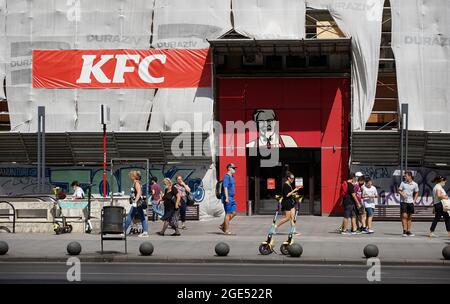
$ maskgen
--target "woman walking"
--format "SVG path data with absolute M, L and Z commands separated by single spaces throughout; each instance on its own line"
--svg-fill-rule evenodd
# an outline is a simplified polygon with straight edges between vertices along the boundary
M 146 217 L 144 214 L 144 210 L 142 206 L 143 202 L 142 197 L 142 187 L 140 183 L 141 175 L 139 171 L 131 171 L 129 174 L 132 184 L 130 196 L 130 202 L 132 205 L 128 214 L 126 220 L 124 224 L 124 233 L 126 233 L 129 226 L 136 215 L 137 215 L 141 221 L 143 229 L 142 233 L 137 236 L 140 237 L 148 237 L 148 222 Z
M 163 209 L 163 204 L 159 203 L 161 202 L 161 191 L 160 187 L 157 182 L 158 182 L 157 176 L 153 176 L 151 180 L 152 182 L 151 190 L 152 192 L 152 211 L 161 217 L 164 214 Z
M 180 215 L 180 219 L 182 223 L 181 229 L 187 229 L 186 224 L 185 226 L 186 217 L 187 199 L 187 195 L 191 190 L 184 182 L 182 177 L 183 176 L 179 175 L 176 178 L 176 182 L 175 186 L 179 193 L 181 198 L 181 202 L 179 211 Z
M 447 232 L 450 238 L 450 217 L 448 212 L 444 211 L 443 207 L 442 200 L 449 198 L 445 191 L 443 187 L 445 186 L 447 180 L 445 177 L 437 175 L 433 181 L 436 185 L 433 189 L 433 195 L 434 207 L 435 217 L 430 228 L 430 237 L 437 237 L 434 233 L 436 227 L 438 222 L 440 221 L 441 217 L 444 217 Z
M 291 222 L 291 226 L 295 225 L 294 221 L 295 213 L 295 202 L 294 195 L 300 188 L 292 189 L 291 185 L 294 181 L 295 178 L 293 174 L 287 171 L 286 180 L 282 187 L 282 194 L 283 198 L 282 203 L 282 211 L 284 212 L 284 216 L 275 226 L 276 229 L 283 224 L 289 221 Z M 298 235 L 298 233 L 295 234 Z
M 164 194 L 162 198 L 164 205 L 164 214 L 160 219 L 164 221 L 163 224 L 162 230 L 157 232 L 158 235 L 164 236 L 164 234 L 169 225 L 176 231 L 171 236 L 179 236 L 180 234 L 178 227 L 178 217 L 177 212 L 180 206 L 180 202 L 181 198 L 179 193 L 177 189 L 169 178 L 164 178 L 163 183 L 166 188 Z

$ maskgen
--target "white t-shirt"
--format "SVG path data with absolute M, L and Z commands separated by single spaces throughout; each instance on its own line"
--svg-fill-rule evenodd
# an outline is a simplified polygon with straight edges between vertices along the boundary
M 84 198 L 84 194 L 85 196 L 83 189 L 81 187 L 77 187 L 74 192 L 73 197 L 73 198 L 77 198 L 79 199 Z
M 403 191 L 406 197 L 405 199 L 402 195 L 400 198 L 401 202 L 410 203 L 414 203 L 414 195 L 419 192 L 418 184 L 413 181 L 410 182 L 412 183 L 405 182 L 401 182 L 400 187 L 399 185 L 399 190 Z
M 433 203 L 436 204 L 440 202 L 441 201 L 438 197 L 438 193 L 440 190 L 441 194 L 441 195 L 446 194 L 446 192 L 443 188 L 441 184 L 437 183 L 433 189 Z
M 364 185 L 362 188 L 362 192 L 364 207 L 367 208 L 375 208 L 376 202 L 375 197 L 379 196 L 378 195 L 376 187 L 372 186 L 369 188 Z M 370 196 L 365 198 L 364 199 L 365 196 Z

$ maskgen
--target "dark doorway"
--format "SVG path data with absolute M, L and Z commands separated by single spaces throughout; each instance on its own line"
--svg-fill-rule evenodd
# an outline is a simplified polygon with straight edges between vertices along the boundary
M 303 179 L 303 188 L 300 193 L 305 196 L 300 208 L 300 214 L 306 214 L 321 215 L 321 203 L 320 199 L 321 187 L 321 173 L 320 162 L 321 158 L 320 149 L 316 148 L 282 148 L 280 151 L 280 160 L 277 167 L 261 167 L 261 161 L 259 157 L 247 157 L 248 187 L 248 198 L 252 203 L 253 211 L 259 214 L 273 214 L 276 208 L 277 204 L 274 198 L 276 194 L 280 194 L 282 185 L 285 180 L 286 172 L 290 171 L 295 177 Z

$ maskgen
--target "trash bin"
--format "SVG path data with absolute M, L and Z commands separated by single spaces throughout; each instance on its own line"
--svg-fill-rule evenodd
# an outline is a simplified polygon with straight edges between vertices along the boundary
M 102 223 L 102 234 L 123 234 L 123 224 L 125 212 L 123 207 L 117 206 L 103 206 Z

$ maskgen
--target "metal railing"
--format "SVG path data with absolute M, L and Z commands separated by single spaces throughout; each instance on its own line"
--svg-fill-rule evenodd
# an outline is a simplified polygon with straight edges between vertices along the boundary
M 3 204 L 8 204 L 12 209 L 12 213 L 4 214 L 0 214 L 0 217 L 8 217 L 8 218 L 12 216 L 13 218 L 13 233 L 15 233 L 16 217 L 16 213 L 15 208 L 10 202 L 6 201 L 0 201 L 0 204 L 5 203 Z M 8 228 L 4 226 L 0 226 L 0 229 L 6 230 L 6 231 L 10 232 Z

